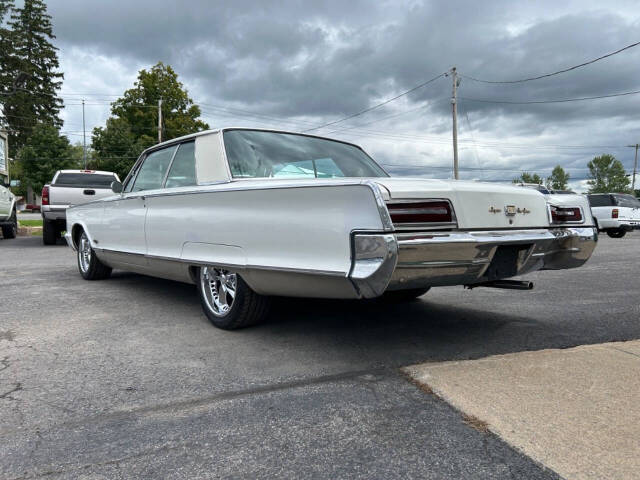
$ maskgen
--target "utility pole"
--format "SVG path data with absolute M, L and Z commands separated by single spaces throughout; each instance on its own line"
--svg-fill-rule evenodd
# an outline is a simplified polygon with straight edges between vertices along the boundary
M 635 196 L 635 188 L 636 176 L 638 164 L 638 150 L 640 146 L 640 144 L 636 144 L 634 145 L 628 145 L 628 147 L 635 148 L 635 157 L 633 173 L 632 178 L 632 192 Z
M 453 67 L 449 73 L 451 75 L 453 82 L 451 103 L 452 105 L 453 137 L 453 167 L 454 179 L 459 179 L 458 160 L 458 153 L 457 130 L 457 88 L 459 84 L 456 67 Z
M 86 140 L 85 119 L 85 101 L 83 98 L 82 103 L 82 115 L 83 137 L 83 162 L 84 168 L 86 171 L 87 167 L 86 146 Z
M 158 143 L 162 143 L 162 112 L 161 108 L 162 104 L 162 99 L 159 99 L 158 102 Z

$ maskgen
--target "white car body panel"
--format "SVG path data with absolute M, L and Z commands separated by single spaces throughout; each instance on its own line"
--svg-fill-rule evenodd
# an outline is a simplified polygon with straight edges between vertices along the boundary
M 15 202 L 15 198 L 13 194 L 4 186 L 0 185 L 0 222 L 8 220 L 11 215 Z
M 155 147 L 151 151 L 195 138 L 195 169 L 198 185 L 123 193 L 94 202 L 69 208 L 67 215 L 67 242 L 75 248 L 78 232 L 85 230 L 98 257 L 105 265 L 183 281 L 193 280 L 191 268 L 203 265 L 221 266 L 240 273 L 254 291 L 264 294 L 338 298 L 375 297 L 385 290 L 481 282 L 499 248 L 513 249 L 518 274 L 539 269 L 573 268 L 586 262 L 596 243 L 589 213 L 576 227 L 551 225 L 546 198 L 538 192 L 517 187 L 469 182 L 380 177 L 370 178 L 276 178 L 232 179 L 220 129 L 177 139 Z M 395 229 L 385 202 L 423 200 L 446 199 L 453 208 L 455 229 L 407 231 Z M 144 158 L 144 152 L 132 173 Z

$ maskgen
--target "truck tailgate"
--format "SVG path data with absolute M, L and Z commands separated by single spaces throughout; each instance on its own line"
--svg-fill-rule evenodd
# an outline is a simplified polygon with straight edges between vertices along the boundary
M 49 186 L 49 201 L 51 206 L 56 207 L 54 206 L 62 207 L 87 203 L 102 198 L 113 195 L 113 191 L 109 188 L 79 187 L 67 187 L 52 185 Z

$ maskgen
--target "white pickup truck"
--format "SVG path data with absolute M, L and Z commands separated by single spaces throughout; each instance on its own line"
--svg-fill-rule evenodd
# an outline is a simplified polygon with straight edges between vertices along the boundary
M 589 194 L 588 197 L 593 217 L 599 230 L 606 232 L 611 238 L 622 238 L 629 231 L 636 229 L 640 229 L 640 201 L 634 196 L 627 194 L 612 193 L 614 194 Z
M 15 197 L 9 189 L 4 183 L 0 176 L 0 228 L 3 238 L 8 239 L 16 238 L 17 230 L 16 199 Z
M 45 245 L 55 244 L 62 231 L 66 231 L 66 211 L 68 207 L 86 203 L 113 195 L 110 184 L 115 181 L 120 182 L 119 178 L 114 172 L 90 170 L 60 170 L 55 173 L 51 183 L 44 186 L 42 190 L 42 204 L 41 211 L 43 219 L 43 241 Z

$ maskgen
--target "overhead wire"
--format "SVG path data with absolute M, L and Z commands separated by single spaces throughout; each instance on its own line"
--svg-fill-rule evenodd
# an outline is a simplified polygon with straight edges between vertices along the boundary
M 460 75 L 462 77 L 473 81 L 490 84 L 511 84 L 522 83 L 546 78 L 568 72 L 594 63 L 640 45 L 640 41 L 626 46 L 617 50 L 585 62 L 553 72 L 532 77 L 514 80 L 488 80 L 476 78 L 472 76 Z
M 413 92 L 435 81 L 440 78 L 444 77 L 447 73 L 442 73 L 396 96 L 360 111 L 349 115 L 340 119 L 317 126 L 303 131 L 306 132 L 317 130 L 328 126 L 337 124 L 371 111 L 377 109 Z

